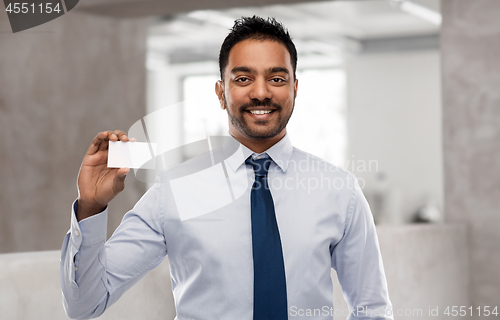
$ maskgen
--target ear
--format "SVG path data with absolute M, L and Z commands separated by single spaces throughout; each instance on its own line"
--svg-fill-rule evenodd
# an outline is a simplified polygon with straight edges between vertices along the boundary
M 224 110 L 225 109 L 224 100 L 224 85 L 222 81 L 220 80 L 218 80 L 215 85 L 215 92 L 218 97 L 220 103 L 220 107 Z
M 298 79 L 295 79 L 294 84 L 294 98 L 296 98 L 298 89 Z

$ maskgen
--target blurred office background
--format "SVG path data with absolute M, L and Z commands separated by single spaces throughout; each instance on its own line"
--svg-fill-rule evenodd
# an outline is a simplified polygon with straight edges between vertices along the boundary
M 296 43 L 299 55 L 298 69 L 299 89 L 293 116 L 287 129 L 295 146 L 355 173 L 369 200 L 378 224 L 410 223 L 421 207 L 432 206 L 435 213 L 431 219 L 442 220 L 443 190 L 441 125 L 441 94 L 439 40 L 440 28 L 439 21 L 432 21 L 433 15 L 440 17 L 439 0 L 426 0 L 421 8 L 428 10 L 431 19 L 410 14 L 400 9 L 397 2 L 380 1 L 332 1 L 211 10 L 200 10 L 151 21 L 147 45 L 148 113 L 186 99 L 185 107 L 180 114 L 173 114 L 168 126 L 172 128 L 171 140 L 182 140 L 182 131 L 191 136 L 204 131 L 204 127 L 193 125 L 200 116 L 208 123 L 219 128 L 211 132 L 227 133 L 227 114 L 220 109 L 214 90 L 214 82 L 220 78 L 217 62 L 221 41 L 238 17 L 255 15 L 275 17 L 288 28 Z
M 237 17 L 255 15 L 276 17 L 289 29 L 299 52 L 298 70 L 299 88 L 295 109 L 287 130 L 295 146 L 355 173 L 370 204 L 377 226 L 394 310 L 402 310 L 397 319 L 427 319 L 430 309 L 440 308 L 438 319 L 445 319 L 445 307 L 465 306 L 471 320 L 500 304 L 500 214 L 500 97 L 497 92 L 500 85 L 500 2 L 493 0 L 403 0 L 327 1 L 263 0 L 179 1 L 87 1 L 80 3 L 74 11 L 39 27 L 12 35 L 6 13 L 0 13 L 0 132 L 3 136 L 0 177 L 0 254 L 0 299 L 0 314 L 7 312 L 14 319 L 30 319 L 30 311 L 61 315 L 60 300 L 33 304 L 31 292 L 14 279 L 29 274 L 38 292 L 57 291 L 58 283 L 37 283 L 36 276 L 43 273 L 57 277 L 57 251 L 68 228 L 71 202 L 76 198 L 76 177 L 83 156 L 94 136 L 101 130 L 125 129 L 148 114 L 181 102 L 163 122 L 173 146 L 206 132 L 226 134 L 228 117 L 219 107 L 213 88 L 219 78 L 217 60 L 220 44 Z M 172 314 L 172 304 L 154 305 L 171 298 L 168 288 L 158 287 L 158 279 L 169 283 L 166 265 L 141 282 L 106 318 L 151 318 Z M 110 204 L 108 235 L 149 186 L 129 175 L 126 189 Z M 133 300 L 153 304 L 157 313 L 147 316 L 130 307 Z M 341 291 L 336 283 L 333 298 L 337 307 L 342 307 Z M 27 302 L 36 307 L 22 309 Z

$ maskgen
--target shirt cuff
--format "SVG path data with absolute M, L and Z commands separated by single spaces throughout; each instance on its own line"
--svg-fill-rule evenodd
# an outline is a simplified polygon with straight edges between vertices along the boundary
M 106 241 L 107 231 L 107 213 L 108 215 L 107 207 L 101 212 L 78 222 L 76 215 L 78 207 L 78 200 L 75 200 L 72 206 L 71 227 L 70 231 L 71 233 L 71 240 L 78 249 L 81 246 L 91 246 Z

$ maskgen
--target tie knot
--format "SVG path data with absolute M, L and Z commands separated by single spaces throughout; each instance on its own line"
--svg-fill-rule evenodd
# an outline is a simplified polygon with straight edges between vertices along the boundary
M 252 166 L 255 174 L 257 176 L 266 176 L 272 160 L 271 158 L 263 158 L 255 160 L 250 157 L 244 162 L 247 164 Z

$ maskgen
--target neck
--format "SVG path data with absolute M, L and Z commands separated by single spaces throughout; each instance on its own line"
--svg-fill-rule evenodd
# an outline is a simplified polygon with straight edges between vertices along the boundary
M 237 140 L 252 151 L 259 154 L 267 150 L 282 139 L 286 133 L 286 128 L 282 130 L 279 134 L 272 138 L 266 139 L 255 139 L 249 138 L 243 135 L 238 131 L 234 133 L 234 129 L 230 128 L 230 134 Z

